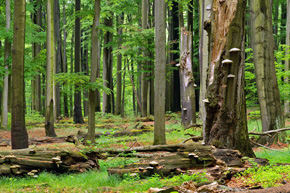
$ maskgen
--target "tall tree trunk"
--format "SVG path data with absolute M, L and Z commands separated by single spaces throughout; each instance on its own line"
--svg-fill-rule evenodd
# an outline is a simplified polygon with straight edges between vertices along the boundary
M 38 75 L 36 75 L 35 84 L 35 109 L 37 112 L 41 112 L 42 108 L 41 101 L 41 78 L 40 71 Z M 41 27 L 42 25 L 42 8 L 41 3 L 42 5 L 42 0 L 37 0 L 37 9 L 36 20 L 36 24 Z M 36 44 L 36 53 L 38 54 L 41 50 L 41 44 L 37 43 Z
M 147 72 L 148 68 L 148 63 L 147 59 L 145 59 L 147 56 L 146 52 L 146 48 L 143 47 L 142 50 L 142 55 L 145 60 L 143 60 L 142 65 L 142 70 L 141 87 L 141 117 L 145 117 L 148 116 L 148 94 L 148 76 Z M 148 0 L 142 0 L 142 29 L 144 30 L 148 28 Z
M 55 100 L 54 102 L 55 96 L 55 87 L 53 75 L 55 74 L 56 70 L 56 65 L 55 67 L 56 59 L 55 50 L 54 25 L 54 16 L 53 12 L 54 8 L 54 0 L 47 0 L 47 55 L 46 86 L 46 101 L 45 110 L 46 110 L 45 117 L 45 128 L 46 136 L 55 137 L 56 135 L 54 128 L 54 116 Z
M 85 35 L 83 31 L 82 36 L 85 36 L 82 44 L 84 45 L 82 51 L 83 49 L 82 56 L 82 71 L 85 75 L 89 75 L 89 71 L 88 67 L 89 69 L 88 58 L 88 42 L 87 44 L 88 39 L 86 35 Z M 88 104 L 89 106 L 88 101 L 88 92 L 87 90 L 83 90 L 83 106 L 84 116 L 88 116 L 88 108 L 89 110 Z
M 126 77 L 125 79 L 126 75 L 126 63 L 127 59 L 124 59 L 123 75 L 123 85 L 122 85 L 123 87 L 122 92 L 123 90 L 122 95 L 122 105 L 121 116 L 124 117 L 125 117 L 125 95 L 126 81 Z M 133 108 L 133 110 L 135 114 L 135 110 Z M 135 105 L 134 103 L 133 105 Z
M 155 42 L 155 55 L 158 56 L 155 60 L 155 100 L 154 105 L 155 103 L 154 110 L 155 114 L 154 115 L 155 122 L 154 123 L 154 145 L 166 144 L 165 129 L 165 101 L 166 71 L 165 65 L 166 61 L 165 45 L 166 43 L 165 20 L 166 15 L 165 14 L 165 1 L 161 0 L 155 0 L 155 12 L 158 13 L 158 17 L 155 17 L 155 35 L 156 33 Z
M 4 63 L 5 75 L 3 85 L 2 104 L 1 123 L 1 128 L 6 129 L 7 129 L 8 117 L 8 93 L 9 79 L 8 81 L 9 75 L 9 58 L 11 54 L 11 43 L 9 40 L 9 38 L 5 38 L 5 44 L 4 59 Z M 6 32 L 10 31 L 11 19 L 10 0 L 6 0 Z
M 180 49 L 180 79 L 181 87 L 180 85 L 182 104 L 182 123 L 183 127 L 186 127 L 191 124 L 196 123 L 196 117 L 195 98 L 194 79 L 193 75 L 192 58 L 192 32 L 190 31 L 186 31 L 185 28 L 181 28 Z
M 74 69 L 74 43 L 74 32 L 72 32 L 71 43 L 71 55 L 70 60 L 71 62 L 70 73 L 73 73 Z M 69 102 L 70 100 L 69 104 L 70 102 L 69 106 L 70 116 L 72 117 L 74 116 L 74 112 L 73 107 L 74 107 L 73 103 L 74 105 L 73 100 L 73 93 L 70 93 L 69 100 L 70 98 Z M 73 90 L 73 86 L 69 86 L 71 91 Z
M 28 148 L 28 136 L 27 131 L 25 125 L 25 101 L 24 78 L 24 63 L 25 41 L 25 32 L 26 10 L 26 4 L 25 0 L 14 0 L 14 21 L 12 57 L 12 101 L 12 105 L 11 128 L 11 133 L 12 149 L 19 149 Z
M 62 72 L 63 65 L 62 50 L 62 41 L 60 27 L 60 11 L 59 0 L 54 0 L 54 29 L 55 37 L 56 55 L 56 72 L 57 74 Z M 55 105 L 54 114 L 55 118 L 59 117 L 61 114 L 61 96 L 60 83 L 56 83 L 55 88 Z
M 286 34 L 286 45 L 288 45 L 289 46 L 286 50 L 286 56 L 290 54 L 289 47 L 290 47 L 290 0 L 287 0 L 287 11 Z M 289 100 L 285 100 L 285 116 L 289 117 L 288 116 L 290 115 L 290 111 L 289 106 L 290 105 Z M 288 72 L 290 68 L 290 59 L 286 59 L 288 60 L 285 60 L 285 72 Z M 289 76 L 285 76 L 285 80 L 284 78 L 285 84 L 289 84 Z
M 66 11 L 65 5 L 66 1 L 63 1 L 63 26 L 64 24 L 63 33 L 63 70 L 62 68 L 63 73 L 67 73 L 67 56 L 66 45 L 67 37 L 66 24 L 66 15 L 65 11 Z M 68 97 L 68 91 L 64 91 L 66 92 L 63 92 L 63 101 L 64 99 L 63 105 L 64 117 L 69 117 Z M 65 88 L 65 84 L 63 84 L 64 89 Z
M 81 58 L 81 29 L 80 18 L 78 15 L 75 20 L 75 56 L 75 65 L 74 67 L 75 73 L 79 73 L 80 72 Z M 74 98 L 74 112 L 73 121 L 76 123 L 80 123 L 80 124 L 84 123 L 83 117 L 82 114 L 81 95 L 81 93 L 80 89 L 78 85 L 75 85 Z M 81 0 L 75 0 L 75 13 L 77 13 L 80 11 L 81 7 Z
M 122 67 L 122 54 L 119 54 L 117 57 L 117 84 L 116 101 L 116 107 L 115 114 L 117 115 L 121 114 L 121 108 L 122 110 L 121 105 L 122 91 L 122 76 L 121 78 L 122 72 L 121 73 Z M 119 49 L 121 48 L 122 44 L 122 27 L 119 26 L 117 29 L 118 33 L 118 43 Z M 121 25 L 124 23 L 124 14 L 123 12 L 120 16 L 116 16 L 118 17 L 118 24 Z
M 95 3 L 94 8 L 95 12 L 92 29 L 91 36 L 92 43 L 91 62 L 90 83 L 96 83 L 97 71 L 99 55 L 99 45 L 98 28 L 97 28 L 100 24 L 99 19 L 100 21 L 100 0 L 95 0 Z M 95 140 L 95 110 L 96 94 L 96 90 L 91 88 L 90 90 L 89 88 L 89 104 L 88 125 L 88 139 L 92 141 L 93 143 Z
M 251 19 L 252 39 L 252 43 L 255 68 L 255 72 L 257 85 L 258 97 L 260 108 L 262 120 L 262 130 L 264 131 L 273 130 L 281 128 L 285 125 L 284 119 L 281 108 L 280 97 L 275 69 L 274 60 L 274 44 L 272 22 L 272 8 L 270 2 L 271 1 L 252 0 L 250 5 L 251 9 Z
M 207 74 L 209 63 L 209 35 L 207 31 L 205 29 L 205 23 L 208 24 L 211 18 L 211 14 L 212 0 L 199 0 L 200 15 L 199 26 L 200 41 L 199 42 L 199 55 L 200 75 L 200 86 L 199 107 L 199 117 L 203 124 L 203 129 L 205 129 L 205 125 L 206 113 L 205 104 L 203 101 L 205 98 L 207 86 Z M 205 131 L 203 131 L 203 135 L 205 135 Z M 206 27 L 209 28 L 211 27 Z
M 170 55 L 170 61 L 168 62 L 170 66 L 175 68 L 176 63 L 179 59 L 179 53 L 177 52 L 179 49 L 179 18 L 178 3 L 174 1 L 173 0 L 172 8 L 173 9 L 169 12 L 171 17 L 168 18 L 172 20 L 170 20 L 169 41 L 172 45 Z M 179 69 L 173 69 L 172 74 L 168 79 L 169 79 L 168 85 L 166 91 L 168 91 L 166 94 L 167 102 L 165 103 L 169 105 L 169 107 L 167 110 L 174 112 L 180 111 L 181 109 L 180 90 L 180 86 Z
M 113 91 L 112 72 L 113 57 L 112 52 L 112 46 L 106 46 L 111 42 L 112 42 L 113 35 L 111 32 L 107 31 L 106 31 L 104 35 L 104 45 L 106 45 L 103 49 L 103 74 L 104 86 L 109 88 Z M 108 94 L 104 92 L 103 93 L 103 114 L 106 113 L 112 113 L 112 105 L 113 97 L 112 93 Z M 113 25 L 113 14 L 111 11 L 109 18 L 105 18 L 104 21 L 104 25 L 110 27 L 114 26 Z
M 205 143 L 214 145 L 218 147 L 238 149 L 243 155 L 250 156 L 254 156 L 249 140 L 247 127 L 245 99 L 244 92 L 244 60 L 245 20 L 246 0 L 235 0 L 222 2 L 218 0 L 213 0 L 213 9 L 214 19 L 212 23 L 213 29 L 212 36 L 213 34 L 214 41 L 212 49 L 212 56 L 209 71 L 209 83 L 205 100 L 206 106 Z

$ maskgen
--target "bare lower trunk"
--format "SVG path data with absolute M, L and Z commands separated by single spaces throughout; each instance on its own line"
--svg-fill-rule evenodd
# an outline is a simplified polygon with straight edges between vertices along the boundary
M 22 149 L 28 147 L 28 136 L 27 131 L 25 125 L 25 100 L 24 77 L 24 65 L 25 43 L 25 32 L 26 10 L 26 4 L 25 0 L 18 0 L 20 1 L 15 1 L 14 6 L 14 25 L 13 34 L 12 71 L 12 110 L 11 125 L 11 129 L 12 149 Z
M 273 130 L 281 128 L 285 125 L 284 116 L 283 118 L 281 106 L 280 97 L 275 69 L 274 58 L 274 44 L 272 24 L 272 9 L 271 5 L 269 1 L 251 0 L 251 16 L 252 42 L 253 52 L 254 56 L 255 72 L 257 85 L 258 97 L 260 108 L 262 121 L 262 125 L 263 131 Z
M 55 106 L 54 102 L 55 94 L 55 89 L 53 75 L 54 75 L 56 70 L 55 67 L 56 58 L 55 56 L 54 35 L 53 21 L 54 22 L 53 16 L 54 4 L 54 0 L 48 0 L 47 3 L 47 11 L 48 19 L 47 17 L 48 22 L 47 31 L 47 60 L 46 81 L 46 89 L 45 116 L 45 128 L 46 136 L 54 137 L 56 136 L 54 128 L 54 110 Z
M 287 29 L 286 36 L 286 45 L 290 46 L 290 0 L 287 0 L 287 16 L 286 31 Z M 286 99 L 285 102 L 285 116 L 289 117 L 288 116 L 290 115 L 290 111 L 289 106 L 290 105 L 289 100 Z M 290 68 L 290 59 L 287 59 L 285 62 L 285 72 L 288 72 Z M 285 80 L 284 78 L 285 84 L 289 84 L 289 76 L 285 76 Z M 289 47 L 286 52 L 286 55 L 288 55 L 290 54 L 289 49 Z
M 75 73 L 79 73 L 80 72 L 81 58 L 81 50 L 80 52 L 81 46 L 81 30 L 80 17 L 76 17 L 75 22 L 75 65 L 74 67 Z M 83 117 L 82 114 L 81 93 L 80 89 L 78 85 L 75 85 L 74 96 L 74 114 L 73 119 L 75 123 L 84 123 Z M 81 7 L 81 0 L 76 0 L 75 11 L 78 12 L 80 11 Z
M 165 44 L 166 44 L 165 21 L 165 2 L 162 0 L 155 0 L 155 12 L 159 13 L 158 17 L 155 17 L 155 23 L 156 25 L 155 30 L 156 34 L 155 45 L 155 55 L 158 56 L 155 60 L 155 97 L 154 116 L 155 120 L 154 125 L 154 145 L 162 144 L 166 144 L 165 129 L 165 91 L 166 81 L 165 83 L 166 74 L 165 76 L 166 70 L 165 65 L 166 61 Z
M 181 92 L 182 108 L 182 123 L 183 127 L 186 127 L 191 124 L 196 123 L 196 118 L 195 114 L 196 110 L 195 105 L 195 97 L 194 80 L 192 68 L 192 57 L 191 59 L 192 51 L 192 32 L 184 30 L 186 29 L 184 28 L 181 29 L 180 48 L 180 84 L 181 84 L 180 88 Z
M 99 51 L 99 43 L 98 30 L 100 15 L 100 0 L 95 0 L 95 14 L 92 29 L 91 35 L 92 43 L 91 63 L 90 82 L 93 83 L 96 81 L 97 75 L 98 60 L 99 56 L 98 57 Z M 89 101 L 88 128 L 88 139 L 92 141 L 93 143 L 95 140 L 95 112 L 96 94 L 96 90 L 94 89 L 89 89 Z
M 5 75 L 3 85 L 2 105 L 1 122 L 1 128 L 6 129 L 7 129 L 8 117 L 8 94 L 9 88 L 8 90 L 9 84 L 9 70 L 8 72 L 9 66 L 9 57 L 11 54 L 11 43 L 7 37 L 5 40 L 5 44 L 4 63 Z M 6 0 L 6 31 L 7 33 L 10 29 L 11 17 L 10 4 L 10 0 Z

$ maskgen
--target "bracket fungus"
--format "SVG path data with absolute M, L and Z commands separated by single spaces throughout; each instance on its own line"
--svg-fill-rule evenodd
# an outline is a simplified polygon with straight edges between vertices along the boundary
M 229 52 L 238 52 L 242 51 L 238 48 L 232 48 L 232 50 L 231 48 Z
M 234 78 L 236 76 L 232 74 L 230 74 L 226 77 L 230 78 Z
M 233 61 L 229 59 L 226 59 L 222 61 L 222 64 L 229 64 L 233 63 Z

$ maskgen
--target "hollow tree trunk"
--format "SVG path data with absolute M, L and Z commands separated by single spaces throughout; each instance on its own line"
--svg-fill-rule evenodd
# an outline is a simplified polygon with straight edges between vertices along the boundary
M 212 25 L 213 29 L 212 33 L 214 40 L 212 48 L 212 56 L 209 68 L 209 82 L 206 97 L 203 101 L 206 107 L 205 138 L 205 144 L 212 144 L 218 147 L 225 147 L 239 150 L 243 154 L 249 156 L 254 156 L 249 140 L 246 119 L 244 88 L 244 54 L 245 18 L 246 0 L 235 0 L 222 2 L 218 0 L 213 0 L 213 9 L 214 19 Z

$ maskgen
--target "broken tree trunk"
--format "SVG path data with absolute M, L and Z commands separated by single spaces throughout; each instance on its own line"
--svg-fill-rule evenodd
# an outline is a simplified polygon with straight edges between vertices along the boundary
M 127 173 L 133 173 L 138 174 L 141 176 L 149 176 L 156 173 L 165 176 L 172 174 L 184 172 L 184 171 L 195 168 L 202 168 L 215 165 L 218 162 L 224 165 L 229 166 L 243 166 L 242 155 L 238 150 L 224 149 L 217 149 L 212 146 L 205 146 L 200 143 L 190 143 L 188 144 L 162 145 L 139 147 L 132 148 L 128 150 L 118 149 L 99 149 L 98 151 L 99 153 L 104 152 L 112 154 L 124 153 L 128 153 L 139 152 L 138 155 L 140 155 L 142 151 L 144 155 L 147 155 L 147 159 L 143 159 L 140 161 L 129 165 L 111 168 L 107 169 L 109 174 L 117 174 L 121 176 Z M 144 152 L 153 152 L 156 157 L 151 157 Z
M 205 135 L 204 140 L 206 144 L 211 144 L 221 148 L 232 148 L 237 149 L 247 156 L 254 156 L 251 145 L 249 140 L 246 116 L 246 108 L 244 88 L 244 73 L 245 63 L 244 59 L 245 23 L 246 0 L 241 0 L 225 1 L 213 0 L 213 19 L 211 22 L 211 35 L 213 38 L 211 49 L 211 59 L 208 74 L 208 78 L 209 80 L 207 89 L 206 98 L 202 101 L 205 103 L 206 111 L 206 116 L 204 128 Z
M 185 28 L 182 28 L 181 31 L 180 51 L 181 55 L 180 62 L 180 87 L 182 103 L 182 123 L 183 127 L 186 127 L 191 124 L 196 123 L 196 117 L 195 112 L 196 114 L 195 103 L 195 97 L 194 80 L 192 68 L 192 32 L 188 31 L 187 32 Z
M 99 154 L 95 152 L 91 153 L 83 154 L 79 151 L 54 149 L 32 149 L 28 148 L 28 149 L 4 151 L 0 151 L 0 175 L 25 175 L 25 174 L 33 176 L 37 173 L 43 171 L 53 171 L 58 173 L 71 172 L 82 172 L 93 169 L 99 169 L 98 158 L 102 158 Z

